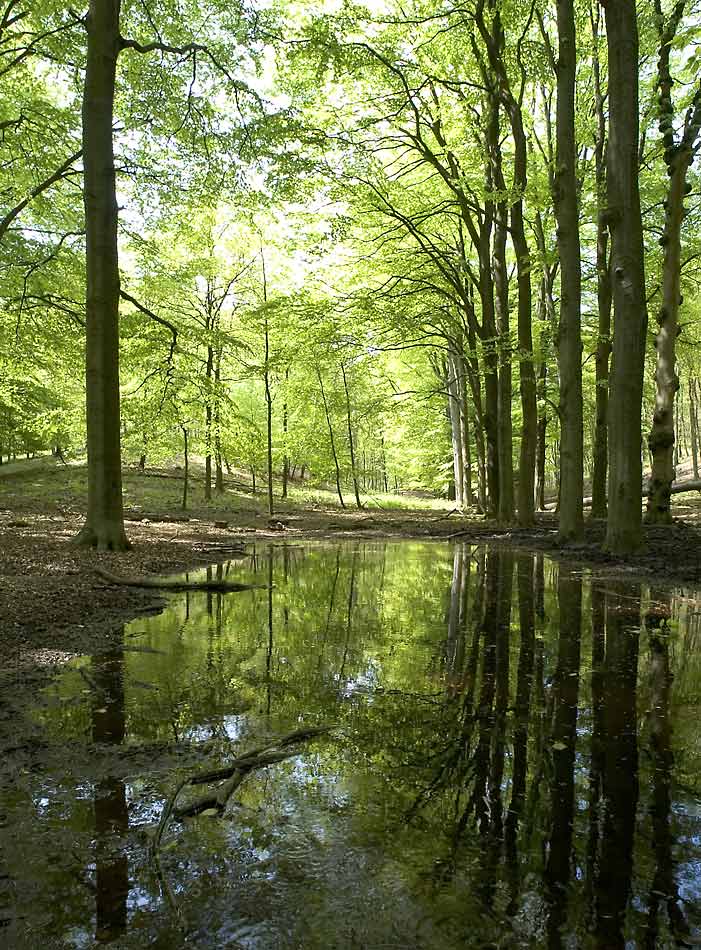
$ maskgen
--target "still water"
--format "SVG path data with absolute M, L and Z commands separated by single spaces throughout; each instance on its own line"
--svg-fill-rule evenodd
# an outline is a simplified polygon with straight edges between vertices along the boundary
M 114 651 L 73 661 L 37 701 L 33 714 L 43 742 L 40 766 L 6 773 L 0 801 L 4 871 L 0 884 L 0 946 L 11 948 L 87 948 L 103 942 L 117 948 L 363 948 L 672 947 L 698 944 L 701 921 L 701 601 L 692 593 L 586 577 L 532 554 L 464 545 L 365 542 L 320 546 L 258 546 L 240 560 L 208 569 L 209 576 L 271 584 L 271 590 L 177 594 L 162 614 L 129 623 Z M 148 850 L 165 803 L 185 777 L 220 766 L 277 735 L 315 724 L 333 726 L 332 733 L 299 746 L 295 756 L 249 773 L 221 814 L 170 821 L 154 861 Z

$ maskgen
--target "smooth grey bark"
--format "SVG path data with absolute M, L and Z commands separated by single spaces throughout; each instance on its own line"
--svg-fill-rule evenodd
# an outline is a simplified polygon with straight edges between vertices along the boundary
M 472 484 L 472 464 L 470 442 L 470 431 L 467 402 L 467 384 L 468 368 L 463 347 L 465 341 L 461 339 L 460 348 L 454 355 L 458 401 L 458 419 L 459 425 L 461 465 L 463 476 L 463 507 L 471 507 L 474 503 Z
M 188 437 L 188 431 L 186 427 L 182 425 L 181 429 L 183 436 L 184 468 L 182 502 L 181 506 L 183 510 L 187 509 L 188 492 L 189 482 L 189 460 Z
M 223 493 L 224 489 L 224 482 L 222 458 L 221 429 L 221 361 L 222 355 L 221 348 L 219 345 L 216 351 L 214 377 L 214 448 L 215 470 L 215 491 L 219 494 Z
M 282 489 L 281 496 L 284 500 L 288 495 L 288 483 L 290 475 L 290 461 L 287 442 L 289 425 L 287 394 L 289 379 L 289 367 L 286 367 L 285 374 L 285 400 L 283 404 L 283 428 L 284 452 L 282 478 Z
M 82 113 L 84 178 L 84 199 L 86 226 L 86 402 L 88 472 L 87 514 L 85 524 L 76 538 L 76 543 L 104 550 L 123 550 L 128 547 L 123 518 L 120 432 L 119 357 L 119 298 L 120 284 L 117 242 L 118 213 L 113 142 L 113 118 L 117 59 L 120 49 L 120 0 L 91 0 L 87 20 L 87 53 Z
M 512 394 L 511 345 L 509 317 L 508 288 L 508 277 L 506 269 L 506 207 L 503 203 L 496 212 L 493 261 L 497 326 L 499 337 L 498 405 L 497 416 L 498 421 L 499 497 L 498 517 L 500 521 L 509 522 L 513 520 L 514 511 L 513 460 L 513 444 L 511 406 Z
M 484 406 L 482 391 L 480 367 L 477 357 L 477 337 L 474 325 L 468 324 L 468 342 L 469 350 L 464 356 L 465 373 L 472 401 L 472 413 L 471 426 L 474 436 L 478 483 L 477 490 L 477 504 L 482 513 L 487 511 L 487 490 Z M 469 410 L 467 410 L 466 421 L 469 426 Z
M 518 523 L 524 527 L 534 522 L 534 493 L 537 432 L 537 405 L 535 371 L 533 358 L 531 260 L 530 250 L 524 227 L 523 200 L 520 196 L 511 206 L 511 235 L 517 259 L 517 289 L 518 293 L 517 324 L 519 364 L 519 382 L 522 416 L 517 499 Z M 519 195 L 524 193 L 526 186 L 526 139 L 522 121 L 521 111 L 513 102 L 511 120 L 516 149 L 514 173 L 515 186 Z
M 681 276 L 681 235 L 688 171 L 697 148 L 701 129 L 701 83 L 685 118 L 681 138 L 676 142 L 673 123 L 675 118 L 671 95 L 673 81 L 670 70 L 670 50 L 684 11 L 685 1 L 678 2 L 665 23 L 659 0 L 654 0 L 659 32 L 658 86 L 659 90 L 659 124 L 665 145 L 664 158 L 669 178 L 665 204 L 664 232 L 660 241 L 664 249 L 662 276 L 662 304 L 657 317 L 658 329 L 655 340 L 656 356 L 655 382 L 656 386 L 655 407 L 648 442 L 652 468 L 647 502 L 646 521 L 652 523 L 670 523 L 672 519 L 670 508 L 670 489 L 675 476 L 674 465 L 675 426 L 674 413 L 676 392 L 679 388 L 679 379 L 676 372 L 676 340 L 679 333 L 680 280 Z
M 505 37 L 499 7 L 494 0 L 487 0 L 491 18 L 491 30 L 484 19 L 484 0 L 479 0 L 475 13 L 475 21 L 484 42 L 494 79 L 491 95 L 503 107 L 510 124 L 514 148 L 513 163 L 513 197 L 510 207 L 511 236 L 517 264 L 517 288 L 518 292 L 517 323 L 519 370 L 519 383 L 522 415 L 518 491 L 518 520 L 521 525 L 528 525 L 534 521 L 534 493 L 537 429 L 537 402 L 532 340 L 532 312 L 531 259 L 529 244 L 525 232 L 523 207 L 527 181 L 527 141 L 523 124 L 521 101 L 525 87 L 525 74 L 519 58 L 519 65 L 522 74 L 521 91 L 518 99 L 513 93 L 505 63 Z M 493 181 L 502 194 L 505 189 L 500 161 Z M 504 513 L 508 506 L 503 505 L 500 498 L 500 507 Z M 493 140 L 490 135 L 490 146 L 494 155 Z M 505 454 L 500 453 L 500 464 Z
M 699 429 L 697 407 L 696 386 L 696 382 L 694 378 L 690 378 L 689 383 L 689 403 L 690 425 L 690 436 L 692 456 L 693 474 L 694 479 L 699 479 Z
M 513 457 L 511 403 L 512 395 L 511 348 L 509 313 L 509 284 L 506 263 L 506 247 L 508 223 L 508 210 L 504 199 L 495 203 L 492 254 L 492 266 L 494 297 L 495 327 L 498 340 L 497 415 L 498 488 L 498 519 L 508 523 L 514 518 Z M 488 149 L 493 187 L 503 194 L 505 190 L 499 134 L 499 105 L 492 96 L 488 134 Z
M 484 408 L 483 413 L 486 450 L 485 457 L 486 501 L 485 510 L 488 517 L 496 519 L 499 513 L 500 478 L 499 465 L 499 376 L 494 281 L 492 269 L 492 237 L 495 217 L 493 151 L 495 140 L 497 147 L 499 131 L 498 104 L 491 96 L 488 103 L 489 112 L 487 157 L 485 164 L 485 191 L 489 198 L 485 203 L 484 212 L 475 244 L 479 255 L 479 285 L 478 290 L 482 312 L 481 339 L 484 368 Z
M 446 374 L 445 380 L 447 393 L 447 399 L 448 417 L 450 425 L 453 472 L 454 497 L 458 507 L 463 507 L 464 501 L 464 472 L 461 439 L 459 399 L 455 365 L 452 352 L 449 351 L 445 364 Z
M 536 388 L 538 418 L 537 423 L 535 505 L 537 510 L 544 511 L 546 506 L 545 493 L 546 483 L 547 432 L 550 419 L 548 397 L 549 362 L 553 337 L 555 332 L 556 322 L 554 299 L 554 284 L 558 263 L 554 265 L 549 264 L 542 214 L 537 210 L 535 217 L 535 233 L 542 269 L 538 295 L 537 310 L 541 326 L 540 347 L 540 361 L 538 369 Z
M 352 419 L 349 388 L 344 364 L 340 363 L 344 387 L 346 408 L 346 416 L 352 479 L 357 509 L 362 508 L 360 498 L 354 440 L 352 425 Z
M 581 540 L 583 533 L 583 437 L 581 309 L 581 260 L 575 130 L 576 33 L 572 0 L 557 0 L 558 53 L 557 66 L 556 155 L 553 198 L 557 223 L 557 241 L 560 263 L 561 287 L 558 335 L 558 356 L 560 379 L 560 479 L 559 540 L 566 542 Z
M 470 438 L 470 428 L 463 374 L 462 378 L 461 397 L 462 446 L 463 452 L 464 484 L 464 505 L 471 508 L 474 504 L 474 500 L 472 476 L 472 456 Z
M 460 508 L 464 508 L 466 503 L 465 496 L 465 449 L 464 445 L 465 431 L 462 406 L 462 395 L 460 383 L 459 355 L 451 347 L 446 360 L 446 384 L 448 392 L 448 411 L 450 422 L 450 438 L 453 455 L 453 480 L 455 487 L 455 500 Z
M 326 420 L 329 433 L 330 444 L 335 470 L 335 478 L 338 497 L 342 508 L 346 508 L 341 488 L 341 479 L 340 466 L 336 449 L 334 432 L 322 378 L 320 370 L 317 367 L 317 378 L 319 383 Z M 304 479 L 304 466 L 302 472 L 302 482 Z
M 212 391 L 212 386 L 214 359 L 214 348 L 208 344 L 205 371 L 206 400 L 205 409 L 205 475 L 204 494 L 205 500 L 211 500 L 212 494 L 212 446 L 213 424 Z
M 647 320 L 642 222 L 640 205 L 638 151 L 639 137 L 639 47 L 635 0 L 618 0 L 605 6 L 609 71 L 609 139 L 607 151 L 607 186 L 612 252 L 614 326 L 609 411 L 609 444 L 610 462 L 606 550 L 619 554 L 631 552 L 640 545 L 642 536 L 642 515 L 640 495 L 642 472 L 640 427 Z
M 606 186 L 606 127 L 605 100 L 601 80 L 599 49 L 600 9 L 593 4 L 590 12 L 593 38 L 593 72 L 595 107 L 597 123 L 594 154 L 597 197 L 597 233 L 596 256 L 598 317 L 595 362 L 595 424 L 593 449 L 592 498 L 591 517 L 596 518 L 605 518 L 607 513 L 608 427 L 609 379 L 609 363 L 611 352 L 611 320 L 612 292 L 609 256 L 609 240 Z
M 266 435 L 267 457 L 267 489 L 268 513 L 271 518 L 274 513 L 273 470 L 272 425 L 272 395 L 270 381 L 269 360 L 270 354 L 269 323 L 266 307 L 264 325 L 264 380 L 266 411 Z M 262 288 L 264 305 L 267 305 L 268 298 L 267 289 L 267 278 L 264 251 L 261 245 Z

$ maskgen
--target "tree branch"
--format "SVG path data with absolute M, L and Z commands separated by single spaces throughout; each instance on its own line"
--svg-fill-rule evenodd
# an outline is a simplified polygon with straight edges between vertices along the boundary
M 0 221 L 0 242 L 2 241 L 8 229 L 11 224 L 27 206 L 32 200 L 47 190 L 54 184 L 65 177 L 74 162 L 82 156 L 82 148 L 72 155 L 50 176 L 38 185 L 33 188 L 29 195 L 20 201 L 14 208 L 10 209 Z

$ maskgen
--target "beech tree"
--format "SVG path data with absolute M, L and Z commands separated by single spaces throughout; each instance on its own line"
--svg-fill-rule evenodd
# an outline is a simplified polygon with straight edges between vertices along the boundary
M 607 517 L 606 546 L 619 553 L 641 542 L 643 470 L 649 461 L 648 521 L 671 520 L 675 472 L 699 469 L 698 255 L 696 185 L 701 106 L 694 10 L 685 2 L 546 4 L 477 0 L 436 10 L 420 0 L 373 9 L 283 3 L 252 15 L 236 5 L 150 3 L 148 9 L 94 0 L 85 18 L 45 2 L 29 9 L 16 2 L 0 11 L 0 446 L 5 454 L 88 445 L 88 515 L 78 541 L 105 549 L 125 547 L 120 482 L 123 461 L 140 467 L 182 455 L 186 429 L 190 482 L 203 464 L 206 504 L 215 504 L 238 467 L 269 492 L 270 510 L 297 485 L 329 488 L 343 505 L 403 485 L 446 495 L 462 511 L 528 526 L 540 510 L 557 508 L 562 542 L 580 540 L 589 493 L 593 517 Z M 208 214 L 230 227 L 233 237 L 206 267 L 192 228 Z M 86 345 L 86 411 L 80 405 L 75 353 Z M 655 348 L 646 348 L 646 308 L 659 313 Z M 264 247 L 267 297 L 262 290 L 260 247 Z M 56 394 L 46 386 L 52 375 L 65 378 Z
M 566 541 L 579 539 L 583 533 L 583 420 L 581 354 L 581 262 L 575 128 L 576 41 L 574 8 L 571 0 L 557 0 L 558 49 L 557 60 L 557 130 L 556 169 L 554 177 L 554 207 L 557 220 L 557 233 L 561 278 L 560 311 L 558 334 L 558 352 L 560 371 L 561 468 L 559 536 Z
M 651 472 L 647 504 L 647 520 L 654 523 L 671 522 L 670 495 L 674 474 L 673 452 L 675 440 L 674 403 L 679 384 L 676 368 L 676 341 L 680 330 L 678 317 L 681 300 L 681 272 L 682 266 L 681 237 L 685 197 L 691 189 L 687 182 L 688 170 L 701 142 L 701 82 L 697 82 L 678 135 L 675 131 L 675 122 L 678 118 L 672 96 L 674 82 L 670 69 L 671 56 L 676 34 L 685 12 L 686 2 L 677 2 L 667 17 L 663 14 L 660 0 L 655 0 L 655 18 L 659 39 L 657 75 L 659 128 L 664 147 L 664 161 L 669 179 L 664 202 L 665 213 L 663 233 L 660 240 L 663 250 L 661 304 L 657 318 L 658 330 L 655 339 L 656 360 L 655 377 L 656 390 L 655 405 L 648 442 L 651 458 Z
M 640 204 L 638 154 L 639 131 L 639 46 L 635 0 L 622 0 L 605 7 L 609 66 L 609 137 L 607 151 L 607 177 L 608 215 L 611 241 L 614 326 L 609 408 L 609 444 L 610 461 L 606 547 L 614 553 L 624 553 L 635 549 L 641 541 L 641 499 L 642 471 L 640 427 L 647 321 L 642 220 Z
M 120 280 L 117 244 L 118 214 L 113 139 L 114 106 L 117 60 L 121 46 L 120 21 L 120 0 L 91 0 L 86 26 L 88 40 L 83 103 L 83 151 L 86 236 L 86 400 L 88 475 L 88 492 L 86 521 L 77 538 L 77 543 L 105 550 L 123 550 L 128 546 L 123 518 L 120 432 L 119 355 L 119 308 Z

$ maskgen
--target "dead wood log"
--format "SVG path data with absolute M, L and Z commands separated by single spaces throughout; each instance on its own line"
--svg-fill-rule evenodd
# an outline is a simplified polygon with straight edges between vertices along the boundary
M 240 583 L 214 579 L 202 581 L 188 581 L 175 578 L 145 577 L 147 576 L 123 577 L 115 575 L 103 568 L 95 567 L 96 573 L 105 580 L 114 585 L 138 587 L 153 589 L 163 589 L 179 591 L 188 590 L 210 591 L 223 593 L 234 592 L 256 589 L 270 589 L 265 585 Z
M 681 482 L 673 483 L 670 489 L 670 495 L 679 494 L 694 491 L 701 491 L 701 479 L 689 480 Z M 583 500 L 583 508 L 591 507 L 592 503 L 592 497 L 585 497 Z M 641 492 L 641 498 L 647 496 L 649 490 L 649 486 L 646 482 L 642 487 Z M 557 506 L 555 502 L 546 503 L 544 510 L 549 511 L 555 510 Z
M 302 728 L 279 738 L 239 757 L 225 767 L 193 775 L 181 781 L 165 806 L 151 847 L 152 855 L 157 852 L 164 832 L 172 815 L 177 819 L 198 815 L 210 809 L 216 809 L 220 815 L 233 794 L 248 774 L 258 769 L 284 760 L 297 754 L 295 746 L 329 733 L 333 726 Z M 178 797 L 185 787 L 214 783 L 221 782 L 214 791 L 179 809 L 175 808 Z

